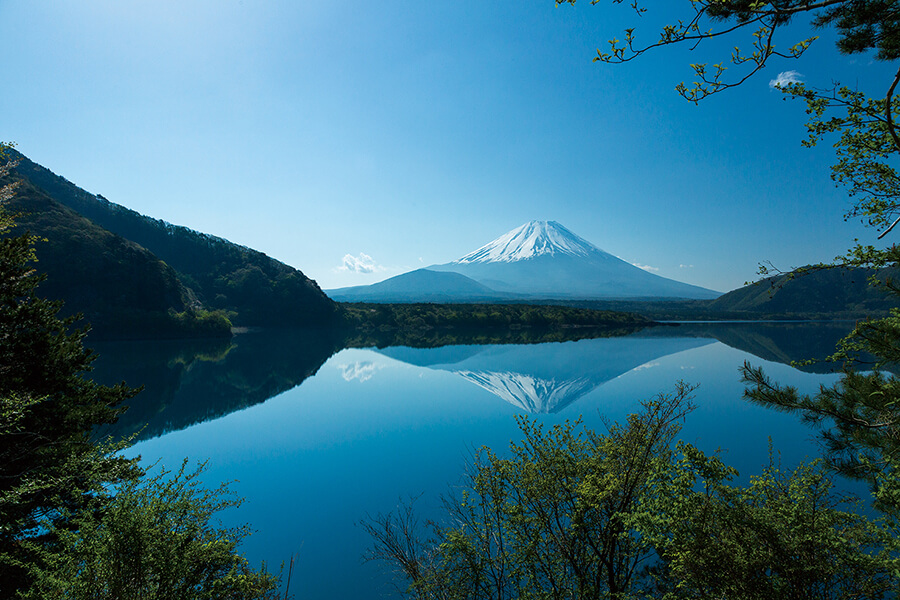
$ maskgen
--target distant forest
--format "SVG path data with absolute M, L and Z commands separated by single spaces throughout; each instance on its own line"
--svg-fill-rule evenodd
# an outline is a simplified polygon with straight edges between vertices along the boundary
M 340 325 L 346 332 L 343 337 L 345 346 L 371 346 L 406 345 L 420 347 L 431 347 L 450 344 L 522 343 L 534 343 L 622 335 L 653 325 L 653 321 L 637 314 L 558 306 L 546 306 L 503 304 L 400 304 L 340 303 Z

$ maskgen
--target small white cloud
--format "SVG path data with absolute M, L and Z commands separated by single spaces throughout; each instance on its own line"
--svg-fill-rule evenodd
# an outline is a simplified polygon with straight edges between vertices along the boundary
M 692 264 L 680 264 L 679 267 L 680 268 L 684 269 L 685 268 L 694 268 L 694 265 Z
M 371 256 L 361 252 L 358 257 L 347 253 L 342 260 L 342 265 L 336 268 L 337 271 L 350 271 L 358 273 L 372 273 L 386 270 L 385 267 L 377 264 Z
M 801 82 L 802 74 L 794 70 L 790 70 L 779 73 L 777 77 L 769 82 L 769 86 L 774 89 L 782 88 L 790 84 Z
M 642 265 L 638 263 L 631 263 L 632 265 L 649 272 L 655 272 L 659 271 L 659 268 L 650 266 L 648 265 Z

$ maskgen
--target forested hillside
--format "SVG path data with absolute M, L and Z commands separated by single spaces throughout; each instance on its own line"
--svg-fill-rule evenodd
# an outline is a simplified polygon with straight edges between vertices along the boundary
M 63 314 L 82 313 L 97 335 L 104 337 L 155 337 L 230 336 L 230 323 L 221 315 L 211 315 L 202 310 L 193 294 L 179 280 L 174 270 L 140 245 L 109 232 L 52 199 L 26 181 L 22 181 L 8 207 L 19 214 L 17 231 L 28 231 L 44 239 L 36 244 L 39 271 L 48 276 L 39 289 L 42 295 L 52 299 L 64 300 Z
M 871 269 L 859 268 L 831 268 L 820 270 L 812 269 L 808 271 L 778 275 L 732 291 L 709 303 L 709 311 L 721 311 L 775 314 L 844 313 L 868 313 L 886 311 L 892 306 L 894 301 L 883 287 L 869 285 L 869 277 L 875 272 Z M 877 274 L 880 281 L 897 275 L 897 269 L 884 269 Z
M 173 268 L 182 284 L 191 290 L 202 305 L 211 310 L 226 310 L 234 325 L 310 325 L 329 320 L 334 314 L 334 304 L 322 293 L 317 284 L 301 272 L 262 253 L 230 242 L 224 239 L 148 217 L 90 193 L 19 154 L 13 153 L 21 161 L 14 172 L 50 197 L 105 229 L 142 246 Z

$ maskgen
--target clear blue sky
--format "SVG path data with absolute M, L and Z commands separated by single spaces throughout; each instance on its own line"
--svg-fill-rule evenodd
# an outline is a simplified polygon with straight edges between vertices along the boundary
M 872 238 L 859 224 L 841 220 L 849 201 L 830 179 L 831 148 L 803 149 L 805 108 L 768 86 L 780 71 L 796 70 L 805 82 L 826 87 L 834 78 L 882 95 L 889 83 L 889 69 L 865 57 L 841 57 L 827 31 L 801 61 L 777 61 L 741 87 L 693 106 L 674 93 L 675 84 L 692 76 L 688 63 L 724 60 L 738 39 L 719 47 L 659 50 L 625 66 L 591 63 L 595 50 L 631 23 L 643 39 L 656 38 L 652 15 L 638 20 L 624 3 L 555 7 L 553 0 L 427 1 L 290 0 L 0 1 L 0 33 L 5 49 L 1 139 L 13 141 L 32 159 L 90 191 L 145 214 L 256 248 L 305 272 L 326 288 L 371 283 L 420 266 L 451 261 L 530 219 L 555 220 L 609 252 L 672 278 L 726 292 L 753 278 L 758 261 L 770 260 L 783 269 L 834 257 L 859 237 Z M 371 273 L 339 269 L 348 255 L 358 259 L 371 256 Z M 648 4 L 667 9 L 689 3 L 666 0 Z M 798 37 L 807 29 L 803 18 L 795 25 Z

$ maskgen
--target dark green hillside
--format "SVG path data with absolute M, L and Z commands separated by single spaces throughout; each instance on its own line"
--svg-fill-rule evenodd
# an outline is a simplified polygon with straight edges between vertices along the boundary
M 447 327 L 461 328 L 520 327 L 548 328 L 561 327 L 597 327 L 631 325 L 649 325 L 651 320 L 635 314 L 567 307 L 517 304 L 451 304 L 429 303 L 388 304 L 374 303 L 340 303 L 343 325 L 352 327 L 405 329 Z
M 16 172 L 54 199 L 106 229 L 146 248 L 174 269 L 182 283 L 196 294 L 198 300 L 207 308 L 227 310 L 235 325 L 314 325 L 330 319 L 334 313 L 334 304 L 322 293 L 317 284 L 299 271 L 264 254 L 217 237 L 148 217 L 89 193 L 23 156 Z
M 894 304 L 884 290 L 867 284 L 872 271 L 868 269 L 832 268 L 792 275 L 788 274 L 768 278 L 731 291 L 714 300 L 662 300 L 654 299 L 598 300 L 586 301 L 548 300 L 541 303 L 614 311 L 633 312 L 658 321 L 677 320 L 716 320 L 811 319 L 818 320 L 855 319 L 871 316 L 885 315 Z M 879 275 L 879 279 L 898 275 L 896 270 L 885 269 Z
M 96 225 L 52 199 L 26 181 L 21 184 L 9 205 L 10 209 L 19 214 L 17 221 L 19 231 L 27 231 L 46 239 L 36 245 L 39 271 L 48 276 L 39 289 L 43 296 L 64 301 L 63 314 L 82 313 L 98 337 L 141 337 L 230 336 L 230 324 L 222 315 L 211 315 L 199 310 L 195 299 L 179 281 L 174 270 L 144 248 Z
M 707 308 L 714 312 L 744 312 L 774 314 L 834 313 L 860 314 L 885 311 L 892 307 L 893 301 L 884 290 L 869 285 L 868 280 L 872 270 L 859 268 L 832 268 L 807 272 L 794 276 L 788 274 L 771 277 L 757 283 L 734 290 L 709 303 Z M 879 278 L 897 275 L 886 270 L 879 274 Z

